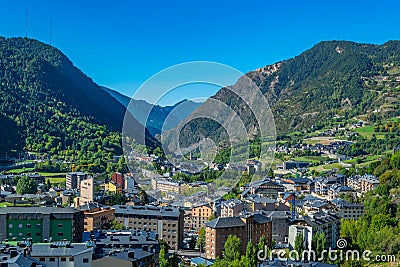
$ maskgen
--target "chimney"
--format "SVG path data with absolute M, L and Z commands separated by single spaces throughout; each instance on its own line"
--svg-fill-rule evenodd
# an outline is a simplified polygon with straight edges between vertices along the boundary
M 128 258 L 130 258 L 134 259 L 135 258 L 134 255 L 135 255 L 134 251 L 129 251 L 128 254 Z

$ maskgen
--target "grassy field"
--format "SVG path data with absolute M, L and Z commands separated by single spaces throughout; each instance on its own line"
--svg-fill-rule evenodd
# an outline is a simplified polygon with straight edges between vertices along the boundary
M 319 163 L 321 161 L 327 161 L 328 159 L 328 157 L 320 156 L 303 156 L 301 157 L 297 157 L 293 158 L 293 160 L 298 161 L 308 162 L 315 163 Z
M 47 178 L 46 181 L 47 183 L 47 179 L 48 181 L 49 179 L 51 184 L 56 184 L 64 182 L 66 180 L 64 176 L 64 178 L 58 177 L 49 177 L 51 178 Z
M 313 167 L 308 168 L 311 170 L 315 170 L 319 172 L 325 172 L 329 171 L 333 169 L 337 169 L 339 167 L 339 163 L 333 163 L 329 164 L 326 164 Z
M 5 171 L 8 173 L 15 174 L 19 174 L 23 173 L 30 172 L 34 171 L 34 168 L 22 168 L 18 169 L 14 169 Z
M 385 137 L 384 133 L 375 132 L 374 130 L 374 126 L 366 126 L 358 128 L 357 128 L 352 131 L 359 133 L 362 136 L 366 138 L 371 139 L 373 135 L 374 133 L 376 137 L 378 139 L 384 139 Z
M 54 173 L 44 172 L 40 172 L 38 173 L 44 177 L 47 177 L 60 178 L 64 177 L 64 179 L 66 175 L 65 171 L 64 173 Z

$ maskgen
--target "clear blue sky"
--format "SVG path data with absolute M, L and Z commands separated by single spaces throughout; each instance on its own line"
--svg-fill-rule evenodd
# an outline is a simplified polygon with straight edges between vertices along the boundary
M 97 83 L 117 90 L 127 95 L 131 96 L 139 85 L 155 73 L 171 65 L 194 60 L 214 61 L 226 64 L 245 72 L 294 56 L 323 40 L 332 40 L 337 39 L 379 44 L 394 39 L 400 39 L 400 22 L 399 18 L 400 2 L 396 0 L 388 1 L 298 1 L 203 1 L 81 1 L 35 1 L 1 0 L 0 5 L 0 35 L 8 37 L 25 36 L 25 14 L 28 9 L 28 36 L 49 43 L 50 19 L 53 23 L 52 44 L 62 51 L 81 69 Z M 164 101 L 174 102 L 176 98 Z

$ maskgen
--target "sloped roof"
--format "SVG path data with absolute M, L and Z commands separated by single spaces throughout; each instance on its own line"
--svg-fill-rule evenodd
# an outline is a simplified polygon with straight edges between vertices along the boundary
M 218 229 L 216 228 L 235 227 L 240 227 L 245 226 L 245 224 L 241 219 L 240 217 L 220 217 L 206 223 L 206 226 L 211 228 Z

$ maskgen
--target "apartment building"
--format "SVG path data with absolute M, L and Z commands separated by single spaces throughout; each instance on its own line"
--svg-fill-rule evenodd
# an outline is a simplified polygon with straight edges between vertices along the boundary
M 88 178 L 88 174 L 87 173 L 79 172 L 71 172 L 66 174 L 66 189 L 78 189 L 80 185 L 80 181 L 82 180 L 86 180 Z
M 129 229 L 136 230 L 151 231 L 157 233 L 160 239 L 165 240 L 172 249 L 177 250 L 182 247 L 183 241 L 184 217 L 184 212 L 178 208 L 149 206 L 151 205 L 143 206 L 123 206 L 117 205 L 112 207 L 115 208 L 115 219 Z
M 181 193 L 181 183 L 176 181 L 171 180 L 173 179 L 159 178 L 153 178 L 151 181 L 153 191 L 154 190 L 158 190 L 162 192 L 170 192 Z
M 379 179 L 374 176 L 370 175 L 363 175 L 359 180 L 359 185 L 361 192 L 365 193 L 372 190 L 376 189 L 379 185 L 380 184 Z
M 63 241 L 59 242 L 36 244 L 32 245 L 31 257 L 45 264 L 49 267 L 72 267 L 76 266 L 83 267 L 88 267 L 92 266 L 92 257 L 94 249 L 91 243 L 71 243 Z
M 94 178 L 92 177 L 87 177 L 89 178 L 80 181 L 80 197 L 79 201 L 81 205 L 87 203 L 93 202 L 94 200 Z
M 361 218 L 364 214 L 364 204 L 362 203 L 351 203 L 343 200 L 341 201 L 332 202 L 335 204 L 335 209 L 337 212 L 337 214 L 340 218 L 357 220 L 357 219 Z
M 205 223 L 209 221 L 209 218 L 213 215 L 213 211 L 211 207 L 208 203 L 201 203 L 203 204 L 198 204 L 193 206 L 191 210 L 191 215 L 192 227 L 195 231 L 199 231 L 201 228 L 205 227 Z
M 303 233 L 304 239 L 305 237 L 305 242 L 311 251 L 312 237 L 318 232 L 324 232 L 327 242 L 327 246 L 332 248 L 336 248 L 336 243 L 340 236 L 340 221 L 341 219 L 336 213 L 325 211 L 315 213 L 311 214 L 297 218 L 289 224 L 289 246 L 292 250 L 294 247 L 295 241 L 297 234 Z
M 125 179 L 124 175 L 118 172 L 115 172 L 112 176 L 111 180 L 115 183 L 117 184 L 122 185 L 122 186 L 124 190 L 125 184 Z
M 100 205 L 97 203 L 87 203 L 79 208 L 84 212 L 84 231 L 87 232 L 95 230 L 106 229 L 109 225 L 109 223 L 115 219 L 115 209 L 111 207 L 107 206 Z
M 241 212 L 245 209 L 245 206 L 243 202 L 238 199 L 235 199 L 231 200 L 224 202 L 221 203 L 221 217 L 230 217 L 239 216 Z
M 20 241 L 31 237 L 33 242 L 42 242 L 45 240 L 63 240 L 65 239 L 69 241 L 80 242 L 82 238 L 83 226 L 84 225 L 83 212 L 70 208 L 42 207 L 9 207 L 0 209 L 0 240 L 3 241 L 6 239 Z
M 214 259 L 218 257 L 221 257 L 224 249 L 224 245 L 230 235 L 234 235 L 241 239 L 242 245 L 242 253 L 244 253 L 248 242 L 252 241 L 253 245 L 258 244 L 262 236 L 266 236 L 268 245 L 271 246 L 272 240 L 272 224 L 271 219 L 261 214 L 249 214 L 249 215 L 230 217 L 220 217 L 211 221 L 206 223 L 206 258 L 210 259 Z
M 105 190 L 114 194 L 121 194 L 123 193 L 123 189 L 121 184 L 118 184 L 112 181 L 111 181 L 105 184 Z

